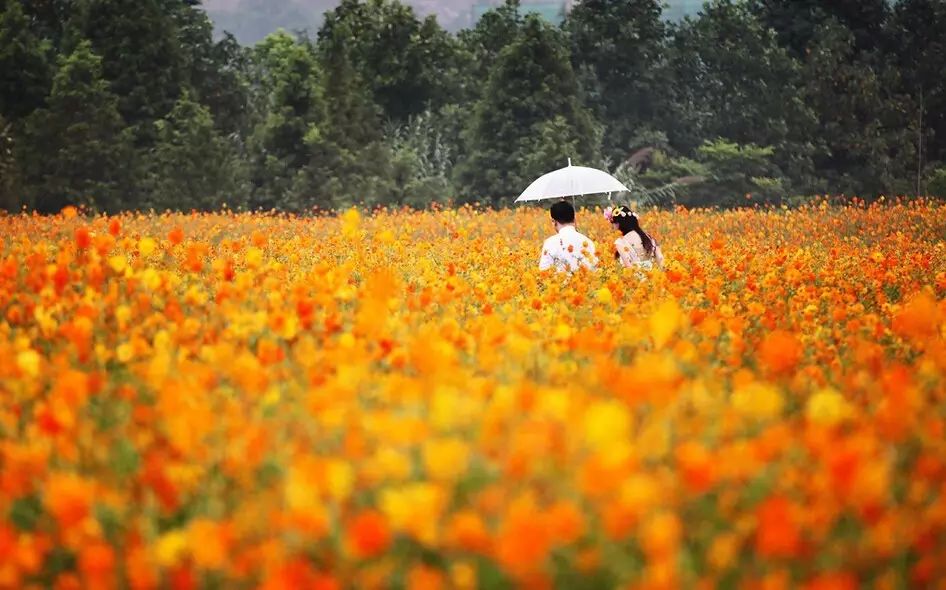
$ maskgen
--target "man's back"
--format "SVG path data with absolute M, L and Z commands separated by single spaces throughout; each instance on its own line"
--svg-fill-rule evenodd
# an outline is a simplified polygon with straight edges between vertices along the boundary
M 564 225 L 559 229 L 558 233 L 545 240 L 539 266 L 542 271 L 553 267 L 559 271 L 573 271 L 581 267 L 593 269 L 597 266 L 597 259 L 593 241 L 577 231 L 573 225 Z

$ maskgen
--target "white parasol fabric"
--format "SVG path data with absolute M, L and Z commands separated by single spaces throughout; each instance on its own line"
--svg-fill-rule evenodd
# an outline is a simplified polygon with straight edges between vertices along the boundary
M 572 166 L 569 158 L 568 166 L 546 174 L 535 180 L 514 202 L 522 202 L 567 197 L 629 191 L 625 185 L 605 171 L 581 166 Z

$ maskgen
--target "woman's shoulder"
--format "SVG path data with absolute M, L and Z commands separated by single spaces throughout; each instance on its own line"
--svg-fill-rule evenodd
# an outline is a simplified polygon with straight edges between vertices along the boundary
M 635 232 L 631 232 L 627 234 L 619 237 L 615 239 L 614 243 L 618 246 L 623 245 L 639 245 L 642 243 L 640 238 Z

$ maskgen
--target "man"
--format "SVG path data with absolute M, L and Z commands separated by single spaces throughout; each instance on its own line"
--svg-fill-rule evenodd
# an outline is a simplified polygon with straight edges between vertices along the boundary
M 597 260 L 594 243 L 588 238 L 575 229 L 575 211 L 571 204 L 565 201 L 554 203 L 550 210 L 551 217 L 554 222 L 557 233 L 545 240 L 539 265 L 540 272 L 553 267 L 558 271 L 574 271 L 582 267 L 590 270 L 596 268 Z

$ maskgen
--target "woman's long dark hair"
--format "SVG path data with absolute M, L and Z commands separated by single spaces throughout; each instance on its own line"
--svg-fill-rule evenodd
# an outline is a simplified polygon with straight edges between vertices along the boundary
M 618 226 L 623 235 L 633 232 L 637 233 L 640 238 L 645 251 L 649 255 L 654 256 L 656 249 L 656 245 L 653 239 L 645 232 L 641 229 L 637 216 L 632 214 L 626 207 L 621 206 L 614 211 L 612 219 Z

